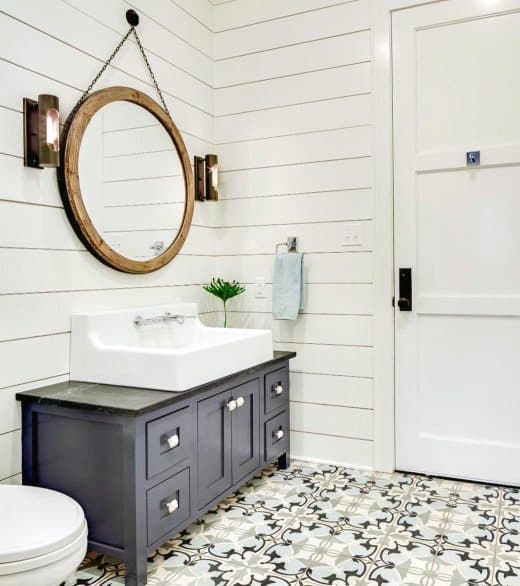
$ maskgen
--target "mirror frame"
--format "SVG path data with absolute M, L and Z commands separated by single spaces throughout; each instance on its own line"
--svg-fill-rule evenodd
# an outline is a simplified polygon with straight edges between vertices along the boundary
M 191 225 L 194 208 L 194 180 L 187 148 L 178 129 L 164 109 L 150 97 L 138 90 L 121 86 L 115 86 L 99 90 L 88 96 L 73 115 L 66 123 L 62 136 L 62 143 L 58 173 L 58 182 L 62 199 L 69 219 L 77 235 L 91 253 L 105 264 L 123 272 L 137 274 L 149 273 L 163 267 L 177 255 L 185 242 Z M 104 106 L 117 101 L 124 101 L 133 103 L 144 108 L 158 120 L 169 135 L 180 158 L 183 170 L 186 198 L 183 219 L 179 230 L 173 242 L 159 255 L 148 260 L 140 261 L 127 258 L 110 247 L 95 227 L 87 211 L 80 188 L 79 167 L 80 148 L 84 133 L 93 116 Z

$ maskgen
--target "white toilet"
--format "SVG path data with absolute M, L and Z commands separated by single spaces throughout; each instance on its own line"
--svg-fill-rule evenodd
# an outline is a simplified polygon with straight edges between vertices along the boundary
M 87 548 L 87 525 L 83 511 L 79 504 L 67 496 L 54 491 L 35 487 L 2 485 L 0 489 L 0 586 L 58 586 L 72 576 L 85 556 Z

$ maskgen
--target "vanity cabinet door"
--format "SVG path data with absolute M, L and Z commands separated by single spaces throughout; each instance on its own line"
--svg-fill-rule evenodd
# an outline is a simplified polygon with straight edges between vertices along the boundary
M 231 427 L 232 411 L 228 408 L 232 397 L 231 391 L 227 391 L 204 400 L 198 403 L 198 438 L 199 508 L 203 507 L 224 492 L 232 483 L 232 459 L 231 444 L 232 432 Z
M 232 414 L 232 451 L 233 483 L 239 481 L 260 465 L 260 397 L 259 378 L 232 389 L 232 398 L 236 401 L 237 407 Z

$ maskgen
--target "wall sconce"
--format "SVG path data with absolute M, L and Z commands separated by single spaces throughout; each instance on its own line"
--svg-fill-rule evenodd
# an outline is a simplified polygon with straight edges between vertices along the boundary
M 195 196 L 198 201 L 211 200 L 215 201 L 218 200 L 218 156 L 213 154 L 209 154 L 204 157 L 195 156 L 194 163 Z
M 59 113 L 59 100 L 57 96 L 41 94 L 37 101 L 26 98 L 23 101 L 24 125 L 24 166 L 39 168 L 54 168 L 59 166 L 59 138 L 60 134 Z

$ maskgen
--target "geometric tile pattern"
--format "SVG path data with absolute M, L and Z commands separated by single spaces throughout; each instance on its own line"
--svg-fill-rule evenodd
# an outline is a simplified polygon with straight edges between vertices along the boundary
M 375 585 L 460 586 L 465 585 L 520 586 L 520 490 L 406 474 L 382 474 L 333 466 L 294 462 L 290 469 L 284 471 L 271 467 L 247 483 L 178 536 L 165 544 L 148 559 L 148 586 L 316 586 Z M 70 584 L 77 586 L 114 586 L 124 584 L 124 564 L 91 552 Z

